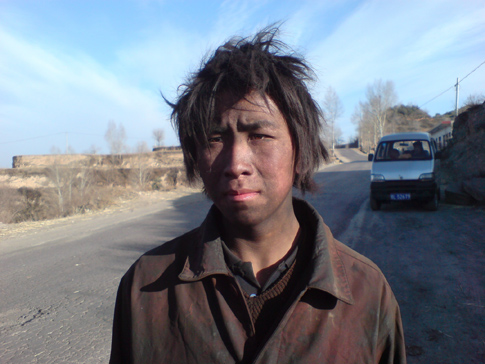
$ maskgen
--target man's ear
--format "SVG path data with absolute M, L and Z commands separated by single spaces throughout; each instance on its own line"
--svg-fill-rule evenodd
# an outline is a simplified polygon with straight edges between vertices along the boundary
M 301 163 L 298 163 L 294 165 L 293 178 L 293 186 L 296 187 L 297 187 L 297 181 L 301 180 L 300 179 L 301 171 Z
M 300 157 L 298 161 L 296 161 L 296 153 L 297 152 L 293 151 L 293 156 L 294 170 L 295 178 L 297 174 L 301 174 L 302 170 L 301 164 L 301 159 Z

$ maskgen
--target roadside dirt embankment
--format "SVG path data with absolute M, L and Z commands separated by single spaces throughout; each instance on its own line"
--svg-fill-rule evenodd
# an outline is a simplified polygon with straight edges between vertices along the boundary
M 468 110 L 458 115 L 453 124 L 453 136 L 452 143 L 443 151 L 442 162 L 442 176 L 447 184 L 445 195 L 447 202 L 459 204 L 464 204 L 485 203 L 485 103 L 470 107 Z
M 37 221 L 72 215 L 107 208 L 120 199 L 132 199 L 142 193 L 172 190 L 178 187 L 188 185 L 183 165 L 183 156 L 181 150 L 176 148 L 169 148 L 148 153 L 113 155 L 62 155 L 16 156 L 13 161 L 14 169 L 0 169 L 0 223 L 8 223 L 26 221 Z

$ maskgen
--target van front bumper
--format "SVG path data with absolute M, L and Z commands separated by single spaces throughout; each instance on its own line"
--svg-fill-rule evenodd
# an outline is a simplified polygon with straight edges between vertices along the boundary
M 436 181 L 405 180 L 401 181 L 393 181 L 371 182 L 371 196 L 376 200 L 382 202 L 392 202 L 391 195 L 398 194 L 402 195 L 409 194 L 410 200 L 426 202 L 431 201 L 434 197 L 437 190 L 437 185 Z

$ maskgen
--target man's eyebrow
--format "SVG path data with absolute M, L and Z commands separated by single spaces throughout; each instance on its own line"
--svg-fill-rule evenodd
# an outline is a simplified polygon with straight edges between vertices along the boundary
M 275 129 L 275 123 L 268 120 L 258 120 L 246 123 L 237 122 L 237 130 L 241 132 L 248 132 L 257 130 L 262 128 L 266 128 Z M 210 128 L 209 133 L 212 134 L 223 134 L 228 133 L 229 129 L 227 126 L 215 125 Z
M 211 126 L 209 130 L 209 134 L 224 134 L 228 129 L 227 127 L 223 127 L 219 125 L 213 125 L 215 126 Z
M 238 122 L 237 127 L 238 131 L 254 131 L 263 128 L 268 128 L 273 129 L 276 127 L 275 123 L 268 120 L 262 119 L 264 120 L 258 120 L 246 123 L 242 123 Z

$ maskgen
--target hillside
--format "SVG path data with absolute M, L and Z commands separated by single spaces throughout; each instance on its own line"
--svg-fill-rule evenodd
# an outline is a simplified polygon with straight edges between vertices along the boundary
M 354 120 L 357 124 L 358 137 L 358 146 L 364 153 L 368 153 L 375 148 L 377 143 L 380 138 L 382 127 L 382 135 L 404 132 L 427 132 L 447 121 L 450 122 L 454 118 L 451 111 L 443 115 L 437 114 L 433 117 L 425 111 L 414 105 L 403 105 L 401 104 L 387 109 L 383 115 L 374 115 L 370 112 L 354 115 Z M 357 143 L 357 139 L 353 144 Z
M 451 112 L 442 115 L 438 114 L 432 117 L 425 111 L 414 105 L 398 105 L 388 110 L 388 124 L 386 129 L 387 133 L 409 132 L 420 131 L 427 131 L 440 124 L 444 121 L 453 120 L 454 116 Z

